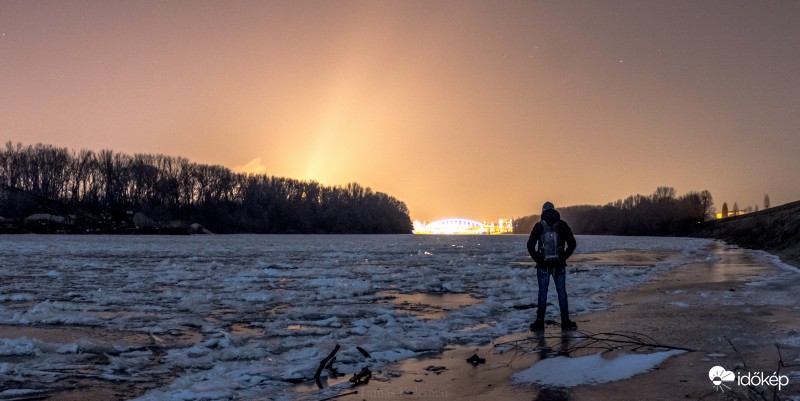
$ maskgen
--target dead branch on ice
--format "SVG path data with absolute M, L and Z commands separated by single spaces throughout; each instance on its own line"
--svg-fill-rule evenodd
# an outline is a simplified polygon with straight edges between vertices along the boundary
M 625 331 L 594 333 L 583 331 L 577 331 L 559 335 L 535 335 L 522 339 L 503 342 L 494 344 L 495 348 L 505 347 L 518 352 L 529 353 L 548 353 L 553 352 L 566 355 L 582 349 L 597 349 L 610 351 L 622 348 L 628 348 L 635 352 L 642 348 L 656 349 L 679 350 L 694 353 L 694 349 L 678 346 L 664 344 L 643 333 Z M 558 340 L 558 344 L 546 345 L 545 340 Z
M 320 363 L 318 368 L 314 376 L 315 380 L 319 382 L 321 373 L 323 370 L 334 357 L 339 350 L 341 345 L 337 344 L 336 345 L 329 355 L 323 359 Z

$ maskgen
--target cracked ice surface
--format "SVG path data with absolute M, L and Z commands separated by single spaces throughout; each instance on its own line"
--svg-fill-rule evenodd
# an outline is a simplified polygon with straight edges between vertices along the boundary
M 343 374 L 357 371 L 364 358 L 353 349 L 358 345 L 371 352 L 373 367 L 429 351 L 440 351 L 448 344 L 480 344 L 509 333 L 526 331 L 534 311 L 513 307 L 535 303 L 536 281 L 525 247 L 527 236 L 312 236 L 246 235 L 212 236 L 64 236 L 24 235 L 4 237 L 0 244 L 0 324 L 30 327 L 90 328 L 129 333 L 149 340 L 134 342 L 121 335 L 104 342 L 78 338 L 40 340 L 23 336 L 0 338 L 0 387 L 24 393 L 53 384 L 76 370 L 96 379 L 149 384 L 141 400 L 246 398 L 291 399 L 296 382 L 312 380 L 318 364 L 337 343 L 343 345 L 336 364 Z M 578 236 L 578 253 L 596 253 L 621 249 L 637 251 L 675 251 L 682 256 L 663 260 L 650 267 L 604 266 L 587 262 L 571 263 L 567 286 L 573 313 L 582 314 L 607 307 L 599 296 L 641 283 L 656 271 L 707 259 L 707 239 Z M 414 300 L 421 294 L 460 294 L 473 301 L 461 305 L 448 302 L 425 306 L 421 312 L 392 300 L 392 294 L 410 294 Z M 557 307 L 549 307 L 548 314 L 557 316 Z

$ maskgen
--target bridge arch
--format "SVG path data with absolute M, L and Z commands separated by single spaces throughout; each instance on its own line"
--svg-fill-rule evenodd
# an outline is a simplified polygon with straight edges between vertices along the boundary
M 477 234 L 482 234 L 487 233 L 487 228 L 484 224 L 474 220 L 462 218 L 449 218 L 438 220 L 427 224 L 420 230 L 420 233 L 437 234 L 468 234 L 472 233 Z

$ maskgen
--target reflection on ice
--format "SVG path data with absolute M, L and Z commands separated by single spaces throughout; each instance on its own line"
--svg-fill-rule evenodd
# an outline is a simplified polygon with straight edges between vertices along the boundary
M 449 311 L 463 307 L 480 303 L 481 301 L 468 294 L 434 293 L 420 293 L 406 294 L 387 292 L 380 292 L 375 295 L 383 298 L 379 302 L 383 303 L 387 302 L 392 303 L 395 310 L 399 312 L 408 313 L 421 319 L 428 320 L 441 318 Z
M 302 325 L 292 324 L 287 327 L 287 330 L 294 331 L 314 330 L 315 330 L 315 327 Z
M 536 283 L 525 247 L 526 236 L 457 237 L 415 236 L 261 236 L 254 235 L 174 237 L 4 236 L 0 249 L 5 258 L 0 270 L 0 386 L 7 389 L 43 388 L 52 392 L 65 391 L 74 372 L 80 372 L 82 383 L 95 381 L 147 400 L 207 398 L 290 398 L 296 383 L 311 380 L 319 362 L 336 343 L 343 346 L 336 363 L 341 374 L 353 374 L 365 360 L 355 347 L 369 351 L 374 369 L 384 363 L 444 349 L 449 344 L 482 344 L 509 333 L 526 331 L 535 311 L 519 307 L 536 301 Z M 606 307 L 602 295 L 643 282 L 652 272 L 704 258 L 705 240 L 664 238 L 578 237 L 579 247 L 568 278 L 571 306 L 577 315 Z M 621 254 L 601 254 L 622 249 L 637 260 L 627 267 Z

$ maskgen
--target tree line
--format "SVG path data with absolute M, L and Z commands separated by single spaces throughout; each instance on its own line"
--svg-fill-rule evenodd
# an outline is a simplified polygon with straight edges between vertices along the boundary
M 64 148 L 41 144 L 25 146 L 8 142 L 0 151 L 0 183 L 8 190 L 0 192 L 0 217 L 21 219 L 30 214 L 42 212 L 43 205 L 58 205 L 86 216 L 97 215 L 110 220 L 130 220 L 131 213 L 142 213 L 153 224 L 165 224 L 176 221 L 197 223 L 214 232 L 223 233 L 409 233 L 412 228 L 408 210 L 404 203 L 388 195 L 354 183 L 343 186 L 326 186 L 314 181 L 304 181 L 274 176 L 238 173 L 221 166 L 194 163 L 185 158 L 153 154 L 127 154 L 104 150 L 97 152 L 86 150 L 74 151 Z M 32 196 L 19 196 L 20 192 Z
M 632 195 L 603 206 L 586 205 L 557 208 L 563 220 L 567 221 L 576 234 L 597 235 L 667 236 L 690 235 L 702 222 L 715 218 L 712 194 L 706 190 L 699 192 L 692 191 L 678 197 L 674 188 L 663 186 L 650 195 Z M 536 222 L 540 220 L 540 215 L 532 215 L 515 219 L 514 233 L 523 234 L 529 233 Z

